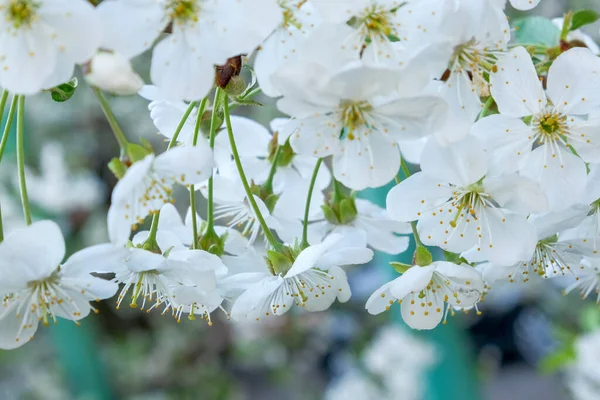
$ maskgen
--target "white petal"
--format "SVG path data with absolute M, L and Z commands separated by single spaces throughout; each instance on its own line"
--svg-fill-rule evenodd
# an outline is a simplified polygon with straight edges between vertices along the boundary
M 102 45 L 103 48 L 115 50 L 128 58 L 133 58 L 151 47 L 155 40 L 164 29 L 167 23 L 164 7 L 160 3 L 153 1 L 119 0 L 108 0 L 101 3 L 96 7 L 102 21 L 104 34 Z
M 166 93 L 173 100 L 196 100 L 204 97 L 212 87 L 214 80 L 214 67 L 213 60 L 205 56 L 211 52 L 210 48 L 214 46 L 206 42 L 208 49 L 202 51 L 198 48 L 194 49 L 190 47 L 184 37 L 177 37 L 174 33 L 172 36 L 163 40 L 154 48 L 151 69 L 151 76 L 152 82 Z
M 490 167 L 488 172 L 493 175 L 501 175 L 518 171 L 520 164 L 524 161 L 524 157 L 531 152 L 531 139 L 528 139 L 533 136 L 532 128 L 526 125 L 521 119 L 498 114 L 486 117 L 473 124 L 471 129 L 471 133 L 482 141 L 487 152 Z
M 402 299 L 411 293 L 417 293 L 424 289 L 429 283 L 435 270 L 435 265 L 430 265 L 425 267 L 415 266 L 409 269 L 399 278 L 395 280 L 390 289 L 391 294 L 398 299 Z
M 513 49 L 496 63 L 498 71 L 490 74 L 491 92 L 497 104 L 501 114 L 516 117 L 523 117 L 538 114 L 546 104 L 546 97 L 541 83 L 539 80 L 529 53 L 522 47 L 520 46 Z
M 48 278 L 59 266 L 65 255 L 65 242 L 59 226 L 54 221 L 43 220 L 34 223 L 30 226 L 13 231 L 0 245 L 0 275 L 9 274 L 1 271 L 10 268 L 18 271 L 18 275 L 24 286 L 29 282 Z
M 61 267 L 62 276 L 71 276 L 88 274 L 93 272 L 100 273 L 115 271 L 117 266 L 122 264 L 128 253 L 127 249 L 116 247 L 109 243 L 105 244 L 101 244 L 89 247 L 79 251 L 70 256 L 66 262 Z
M 584 162 L 578 157 L 572 154 L 570 151 L 558 146 L 558 151 L 555 152 L 549 145 L 543 145 L 534 150 L 530 155 L 522 169 L 521 174 L 534 180 L 540 183 L 546 193 L 550 206 L 550 210 L 557 211 L 568 207 L 579 202 L 586 184 L 587 171 Z
M 520 10 L 529 10 L 535 7 L 539 4 L 540 0 L 510 0 L 512 6 L 517 9 Z
M 9 350 L 17 348 L 29 342 L 33 337 L 38 327 L 38 322 L 37 318 L 31 318 L 32 323 L 31 327 L 27 326 L 23 328 L 23 322 L 22 317 L 17 317 L 17 311 L 18 303 L 14 303 L 7 309 L 3 309 L 0 315 L 0 348 L 2 349 Z
M 465 187 L 480 180 L 487 172 L 488 166 L 488 158 L 481 143 L 476 139 L 472 138 L 468 138 L 459 142 L 453 143 L 445 147 L 440 146 L 436 139 L 431 138 L 426 145 L 421 156 L 421 167 L 424 173 L 436 178 L 445 183 L 451 183 L 456 185 Z
M 498 177 L 486 178 L 484 181 L 484 189 L 500 206 L 513 212 L 526 215 L 532 213 L 546 212 L 549 209 L 548 202 L 544 191 L 538 183 L 522 176 L 514 174 Z
M 380 314 L 380 313 L 389 309 L 391 304 L 393 304 L 397 299 L 390 294 L 390 288 L 400 277 L 392 281 L 385 284 L 374 292 L 369 298 L 366 303 L 365 307 L 370 314 L 375 315 Z
M 566 114 L 574 114 L 581 115 L 588 114 L 600 106 L 600 60 L 588 48 L 573 48 L 561 54 L 553 63 L 548 73 L 547 94 L 557 109 Z
M 186 146 L 176 147 L 163 153 L 156 158 L 154 165 L 154 169 L 159 176 L 167 178 L 184 185 L 189 184 L 198 184 L 203 182 L 211 176 L 213 163 L 212 151 L 205 141 L 199 141 L 196 146 Z
M 424 307 L 420 306 L 426 302 L 421 302 L 415 295 L 410 295 L 410 302 L 408 298 L 404 299 L 401 305 L 401 314 L 403 319 L 411 328 L 421 330 L 429 330 L 435 328 L 442 320 L 444 313 L 444 303 L 440 295 L 436 294 L 427 298 L 431 304 L 431 306 Z
M 420 172 L 413 175 L 390 190 L 387 196 L 386 203 L 386 207 L 390 217 L 396 220 L 406 222 L 417 220 L 426 212 L 436 208 L 447 201 L 452 195 L 452 189 L 446 185 L 442 185 L 438 180 Z
M 366 132 L 362 136 L 357 132 L 357 138 L 353 140 L 347 139 L 343 141 L 341 153 L 334 155 L 333 160 L 334 176 L 347 187 L 356 190 L 362 190 L 369 187 L 373 188 L 383 186 L 395 178 L 400 166 L 400 155 L 398 146 L 380 133 L 374 131 L 367 136 Z

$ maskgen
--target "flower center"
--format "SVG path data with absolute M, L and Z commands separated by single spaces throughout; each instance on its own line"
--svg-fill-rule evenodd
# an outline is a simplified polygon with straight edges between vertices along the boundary
M 181 24 L 192 22 L 198 22 L 198 14 L 200 10 L 199 0 L 171 0 L 167 2 L 166 7 L 169 16 L 173 22 Z
M 454 198 L 451 204 L 456 210 L 455 212 L 454 219 L 449 224 L 454 228 L 456 228 L 458 219 L 464 216 L 465 211 L 477 219 L 476 209 L 480 206 L 485 206 L 488 201 L 489 196 L 483 193 L 483 187 L 479 184 L 474 184 L 464 189 L 457 189 L 454 193 Z
M 40 3 L 36 2 L 32 0 L 11 0 L 8 5 L 7 16 L 8 21 L 11 22 L 14 28 L 17 29 L 23 26 L 28 26 L 35 20 L 36 16 L 36 10 L 40 7 Z
M 344 130 L 345 137 L 350 140 L 354 140 L 355 138 L 354 131 L 359 127 L 367 125 L 367 117 L 369 112 L 372 111 L 372 106 L 366 101 L 359 101 L 361 102 L 347 100 L 343 100 L 340 105 L 341 113 L 341 120 Z
M 377 5 L 372 5 L 374 6 L 367 7 L 357 19 L 357 24 L 356 24 L 364 37 L 369 40 L 373 40 L 377 38 L 381 38 L 385 39 L 394 34 L 395 32 L 395 25 L 391 20 L 394 14 L 394 12 Z
M 282 9 L 283 15 L 283 20 L 282 27 L 287 28 L 294 27 L 298 29 L 302 29 L 302 23 L 296 18 L 295 12 L 299 10 L 308 0 L 293 1 L 287 0 L 279 0 L 278 3 Z
M 560 135 L 564 135 L 567 132 L 566 117 L 557 113 L 549 112 L 550 113 L 545 113 L 535 118 L 534 119 L 533 123 L 536 128 L 541 142 L 548 140 L 554 141 L 560 139 Z
M 49 326 L 49 317 L 56 323 L 56 319 L 52 310 L 53 307 L 62 305 L 65 300 L 69 300 L 62 291 L 57 288 L 60 279 L 59 276 L 59 268 L 48 277 L 40 280 L 27 282 L 27 286 L 32 294 L 29 313 L 37 315 L 45 326 Z M 75 312 L 73 316 L 77 316 Z

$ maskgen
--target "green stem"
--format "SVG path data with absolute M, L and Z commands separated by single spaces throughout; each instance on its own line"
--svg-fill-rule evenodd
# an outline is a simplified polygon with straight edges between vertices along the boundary
M 269 193 L 273 193 L 273 183 L 274 177 L 276 173 L 280 157 L 282 153 L 283 147 L 284 146 L 278 145 L 274 156 L 272 162 L 268 177 L 263 185 L 264 190 Z
M 99 101 L 102 109 L 117 140 L 121 149 L 121 153 L 125 153 L 127 145 L 130 144 L 126 138 L 124 133 L 120 127 L 112 110 L 108 101 L 101 90 L 93 86 L 92 89 Z
M 315 166 L 311 180 L 308 192 L 305 208 L 304 218 L 303 223 L 302 247 L 305 248 L 309 246 L 308 240 L 308 222 L 310 210 L 310 206 L 315 184 L 317 179 L 318 173 L 323 160 L 322 158 L 319 158 Z
M 16 112 L 17 106 L 18 96 L 13 96 L 10 107 L 8 117 L 6 123 L 0 143 L 0 163 L 2 159 L 5 149 L 7 145 L 11 130 L 14 117 Z
M 415 242 L 417 247 L 425 247 L 420 238 L 417 228 L 417 224 L 414 220 L 410 223 Z M 411 172 L 404 158 L 401 158 L 401 168 L 405 178 L 407 178 L 411 176 Z M 398 175 L 395 178 L 397 184 L 401 184 L 401 179 Z
M 401 161 L 401 168 L 406 178 L 410 177 L 412 174 L 404 158 L 402 156 Z
M 3 89 L 2 94 L 0 100 L 0 121 L 1 123 L 4 113 L 5 105 L 6 105 L 9 93 L 8 91 L 4 90 Z
M 217 87 L 214 95 L 209 134 L 209 142 L 211 149 L 214 149 L 217 128 L 218 116 L 218 112 L 222 102 L 228 101 L 222 96 L 222 89 Z M 208 181 L 207 210 L 207 221 L 206 228 L 204 235 L 216 234 L 214 230 L 214 174 L 211 175 Z
M 249 185 L 247 178 L 243 169 L 233 133 L 231 122 L 229 106 L 228 100 L 223 102 L 224 108 L 224 113 L 231 149 L 237 169 L 243 184 L 246 194 L 246 196 L 251 205 L 256 216 L 262 228 L 266 238 L 269 243 L 275 250 L 279 251 L 283 250 L 282 244 L 276 239 L 266 223 L 255 200 Z
M 193 237 L 192 244 L 192 249 L 199 249 L 198 240 L 199 236 L 198 227 L 197 217 L 196 202 L 196 197 L 195 186 L 191 184 L 190 189 L 190 204 L 192 220 Z M 206 96 L 202 101 L 200 109 L 195 122 L 194 133 L 192 141 L 192 145 L 196 146 L 198 141 L 201 128 L 201 123 L 204 112 L 208 100 Z
M 27 225 L 31 225 L 32 221 L 29 200 L 27 191 L 25 171 L 25 164 L 24 157 L 25 159 L 24 144 L 24 106 L 25 96 L 14 96 L 18 98 L 17 121 L 17 158 L 19 182 L 20 192 L 25 221 Z
M 175 131 L 174 134 L 169 143 L 168 148 L 169 149 L 173 148 L 176 144 L 179 136 L 189 116 L 195 107 L 197 103 L 198 102 L 191 102 L 186 110 Z

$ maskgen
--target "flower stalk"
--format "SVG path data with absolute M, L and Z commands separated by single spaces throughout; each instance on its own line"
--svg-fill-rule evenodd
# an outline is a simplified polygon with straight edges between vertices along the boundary
M 316 163 L 310 183 L 305 206 L 305 210 L 303 222 L 303 230 L 301 246 L 305 248 L 309 246 L 308 239 L 308 222 L 310 211 L 310 206 L 312 197 L 314 190 L 315 185 L 319 170 L 323 160 L 322 158 L 319 158 Z
M 17 158 L 20 195 L 26 224 L 31 225 L 32 221 L 26 181 L 25 170 L 24 134 L 24 114 L 25 100 L 24 96 L 14 96 L 18 98 L 17 121 Z
M 230 115 L 229 104 L 227 101 L 223 101 L 224 111 L 224 115 L 231 149 L 238 172 L 243 184 L 246 194 L 246 196 L 262 228 L 268 243 L 277 251 L 283 251 L 283 245 L 277 240 L 268 226 L 255 200 L 243 168 L 233 133 Z

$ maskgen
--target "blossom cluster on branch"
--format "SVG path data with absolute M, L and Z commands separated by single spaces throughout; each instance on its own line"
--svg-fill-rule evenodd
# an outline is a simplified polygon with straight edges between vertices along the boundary
M 577 29 L 599 18 L 592 11 L 569 12 L 555 27 L 555 43 L 527 42 L 525 25 L 513 30 L 505 14 L 506 0 L 189 0 L 0 0 L 0 112 L 12 97 L 0 148 L 0 159 L 12 128 L 16 124 L 18 179 L 27 227 L 0 236 L 0 348 L 17 348 L 32 339 L 40 321 L 45 325 L 62 317 L 76 322 L 95 310 L 92 301 L 116 297 L 116 303 L 181 318 L 210 320 L 217 308 L 232 320 L 277 317 L 295 308 L 315 312 L 352 297 L 345 267 L 370 263 L 376 250 L 394 255 L 408 251 L 411 235 L 416 243 L 412 264 L 391 263 L 400 276 L 378 289 L 365 304 L 368 312 L 377 315 L 398 303 L 403 319 L 414 329 L 432 329 L 456 310 L 474 309 L 499 279 L 522 283 L 541 278 L 571 277 L 573 284 L 565 291 L 579 290 L 584 297 L 600 289 L 600 62 L 597 46 Z M 108 164 L 117 179 L 107 217 L 110 242 L 83 249 L 65 260 L 65 242 L 57 224 L 48 220 L 33 222 L 28 200 L 23 124 L 26 96 L 48 91 L 56 101 L 67 101 L 78 87 L 72 73 L 78 64 L 98 99 L 122 152 Z M 169 145 L 161 152 L 123 132 L 104 94 L 139 95 L 148 100 L 151 120 Z M 274 119 L 268 129 L 252 119 L 232 114 L 233 109 L 261 105 L 255 97 L 260 93 L 276 99 L 276 109 L 287 117 Z M 385 209 L 356 195 L 360 191 L 393 183 Z M 146 85 L 131 67 L 130 59 L 151 50 L 150 84 Z M 188 189 L 190 206 L 184 218 L 173 205 L 176 186 Z M 532 10 L 540 0 L 510 0 L 513 8 Z M 442 248 L 446 259 L 435 262 L 428 247 Z M 206 214 L 196 209 L 199 196 L 206 198 Z

